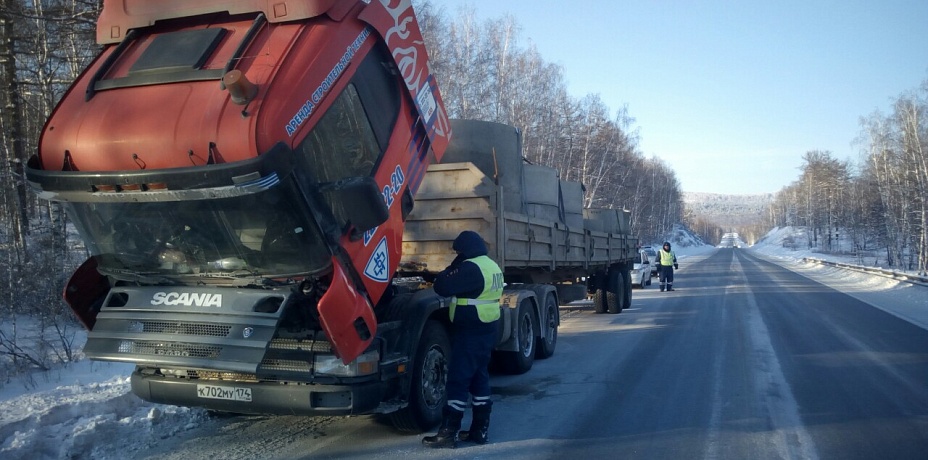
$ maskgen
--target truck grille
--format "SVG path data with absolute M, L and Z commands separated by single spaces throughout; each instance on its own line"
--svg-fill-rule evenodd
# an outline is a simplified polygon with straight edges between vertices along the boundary
M 119 302 L 107 303 L 102 307 L 84 348 L 85 355 L 92 359 L 134 363 L 147 368 L 173 370 L 196 369 L 214 371 L 208 379 L 253 380 L 255 375 L 263 375 L 257 371 L 264 359 L 288 359 L 303 360 L 311 363 L 315 337 L 295 335 L 281 345 L 284 349 L 269 348 L 285 308 L 278 308 L 275 312 L 265 311 L 263 305 L 271 299 L 275 304 L 286 305 L 292 289 L 289 285 L 271 289 L 232 289 L 225 287 L 195 286 L 171 286 L 171 293 L 217 297 L 222 296 L 222 306 L 208 308 L 191 304 L 169 305 L 153 302 L 166 288 L 162 286 L 119 286 L 111 289 L 108 299 L 118 298 Z M 288 374 L 284 371 L 272 371 L 276 374 Z M 265 356 L 271 352 L 277 355 Z
M 216 337 L 227 337 L 231 329 L 230 325 L 214 324 L 208 324 L 173 321 L 165 321 L 143 320 L 129 324 L 130 332 L 174 334 Z M 141 329 L 133 331 L 133 328 Z
M 274 338 L 270 343 L 270 348 L 276 350 L 300 351 L 315 352 L 320 352 L 327 353 L 331 352 L 331 343 L 326 341 L 308 340 L 302 340 L 286 338 Z
M 261 364 L 260 368 L 265 372 L 273 371 L 286 372 L 311 373 L 312 369 L 311 363 L 305 361 L 278 359 L 264 359 Z
M 253 374 L 229 372 L 225 372 L 201 370 L 191 370 L 187 372 L 189 378 L 207 380 L 228 381 L 251 382 L 258 382 L 258 378 Z
M 222 347 L 215 346 L 196 344 L 155 342 L 147 341 L 123 341 L 119 346 L 119 352 L 143 355 L 158 356 L 192 357 L 197 358 L 208 358 L 215 359 L 219 357 Z
M 290 380 L 282 375 L 275 374 L 272 372 L 282 373 L 296 373 L 304 378 L 311 377 L 312 367 L 310 362 L 297 360 L 273 359 L 264 359 L 261 363 L 262 372 L 266 374 L 260 380 L 257 375 L 248 373 L 215 371 L 199 369 L 200 370 L 186 370 L 184 377 L 190 379 L 195 379 L 219 381 L 253 382 L 266 381 L 285 381 Z M 173 376 L 180 376 L 176 373 L 172 373 Z M 294 374 L 290 374 L 289 377 L 293 378 Z

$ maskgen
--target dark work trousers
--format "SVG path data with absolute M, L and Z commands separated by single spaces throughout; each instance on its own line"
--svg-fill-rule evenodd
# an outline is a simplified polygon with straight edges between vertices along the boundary
M 471 305 L 456 306 L 452 327 L 451 353 L 446 388 L 449 408 L 456 411 L 464 412 L 468 404 L 468 393 L 474 397 L 474 408 L 483 407 L 488 410 L 491 404 L 488 366 L 492 351 L 498 339 L 498 322 L 484 323 L 478 318 L 476 307 Z
M 666 283 L 667 284 L 672 284 L 674 280 L 674 270 L 673 266 L 661 265 L 659 273 L 659 280 L 662 285 Z

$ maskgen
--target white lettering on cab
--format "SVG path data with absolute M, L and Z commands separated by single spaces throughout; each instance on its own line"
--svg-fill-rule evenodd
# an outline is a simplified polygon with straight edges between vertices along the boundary
M 222 300 L 222 294 L 206 293 L 189 293 L 167 292 L 157 292 L 152 296 L 151 305 L 162 305 L 173 306 L 177 305 L 205 307 L 216 307 L 221 308 Z

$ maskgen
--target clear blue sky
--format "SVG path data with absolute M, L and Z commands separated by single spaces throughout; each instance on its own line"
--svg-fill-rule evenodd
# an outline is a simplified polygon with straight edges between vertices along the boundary
M 861 133 L 859 119 L 877 111 L 890 113 L 892 101 L 904 92 L 917 89 L 928 77 L 928 0 L 647 1 L 609 0 L 431 0 L 451 17 L 463 6 L 473 8 L 479 20 L 497 19 L 511 13 L 521 27 L 520 47 L 535 46 L 545 60 L 562 66 L 572 95 L 577 98 L 596 93 L 614 112 L 626 104 L 641 133 L 640 150 L 648 157 L 660 157 L 675 171 L 684 191 L 735 194 L 774 193 L 798 179 L 804 153 L 811 150 L 830 150 L 834 157 L 859 163 L 861 147 L 853 142 Z

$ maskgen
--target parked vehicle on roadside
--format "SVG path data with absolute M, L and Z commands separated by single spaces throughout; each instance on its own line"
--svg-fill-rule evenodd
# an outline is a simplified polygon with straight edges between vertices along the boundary
M 650 263 L 651 277 L 655 277 L 659 274 L 657 272 L 658 262 L 658 258 L 657 249 L 650 246 L 643 246 L 640 251 L 647 253 Z
M 648 252 L 643 249 L 639 251 L 638 257 L 634 262 L 633 267 L 630 271 L 630 276 L 632 281 L 632 285 L 642 288 L 651 285 L 651 279 L 652 267 L 651 258 L 648 253 Z

